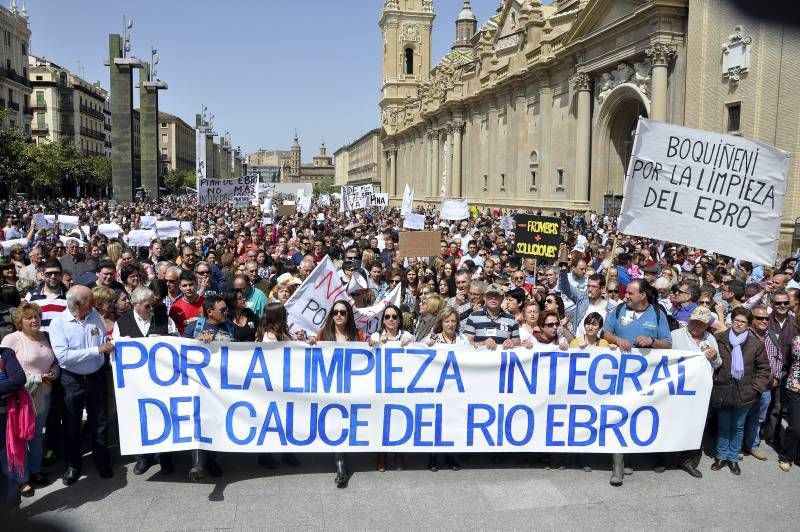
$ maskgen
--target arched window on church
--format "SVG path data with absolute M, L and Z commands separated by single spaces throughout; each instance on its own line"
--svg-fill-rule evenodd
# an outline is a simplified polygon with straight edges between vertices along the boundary
M 414 75 L 414 50 L 411 48 L 405 48 L 404 74 L 409 75 Z
M 530 191 L 537 191 L 537 181 L 539 165 L 538 157 L 538 153 L 534 149 L 531 153 L 529 166 L 530 176 Z

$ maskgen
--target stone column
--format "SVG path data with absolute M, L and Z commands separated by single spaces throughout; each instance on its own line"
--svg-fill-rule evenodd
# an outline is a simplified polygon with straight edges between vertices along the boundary
M 654 120 L 665 122 L 667 121 L 668 78 L 668 72 L 669 64 L 676 54 L 676 50 L 674 46 L 662 43 L 655 43 L 645 51 L 646 55 L 650 60 L 652 67 L 652 90 L 650 112 L 650 118 Z
M 443 191 L 445 196 L 449 195 L 451 188 L 451 184 L 453 180 L 453 129 L 452 125 L 448 125 L 445 129 L 446 138 L 445 139 L 446 147 L 443 151 L 443 156 L 445 157 L 444 166 L 443 180 L 440 186 Z
M 577 124 L 576 147 L 576 173 L 574 197 L 576 201 L 588 201 L 591 158 L 591 79 L 586 73 L 578 73 L 572 79 L 577 95 Z
M 140 150 L 141 172 L 141 184 L 149 198 L 159 198 L 160 153 L 159 147 L 158 91 L 167 89 L 166 83 L 156 80 L 151 80 L 150 65 L 146 63 L 140 73 Z M 174 152 L 173 159 L 177 156 Z
M 391 147 L 389 153 L 390 162 L 389 183 L 389 188 L 388 192 L 390 197 L 396 196 L 397 169 L 397 150 L 395 147 Z
M 451 197 L 458 198 L 462 198 L 462 143 L 463 123 L 459 122 L 454 124 L 451 128 L 453 139 L 453 153 L 452 158 L 453 162 Z
M 423 153 L 424 165 L 423 181 L 425 185 L 425 196 L 430 195 L 430 191 L 431 159 L 430 155 L 431 151 L 431 139 L 430 132 L 427 128 L 423 133 Z
M 434 131 L 435 147 L 433 151 L 433 181 L 432 179 L 433 188 L 431 196 L 435 198 L 439 195 L 441 187 L 440 186 L 441 173 L 440 169 L 441 153 L 441 149 L 443 141 L 443 137 L 444 133 L 442 129 L 438 129 Z
M 134 167 L 133 146 L 133 115 L 132 111 L 133 95 L 132 70 L 143 66 L 139 59 L 124 57 L 122 51 L 122 40 L 120 34 L 110 34 L 109 38 L 110 98 L 112 129 L 112 195 L 115 200 L 121 202 L 129 202 L 133 200 L 133 171 Z M 76 124 L 76 131 L 80 124 Z

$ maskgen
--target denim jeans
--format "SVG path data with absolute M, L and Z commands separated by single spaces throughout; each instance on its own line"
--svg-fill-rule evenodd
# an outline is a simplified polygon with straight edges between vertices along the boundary
M 22 482 L 27 482 L 32 474 L 40 473 L 42 469 L 42 464 L 44 443 L 43 430 L 47 421 L 51 398 L 51 394 L 47 394 L 43 400 L 44 405 L 41 411 L 37 413 L 36 420 L 35 430 L 33 439 L 29 442 L 26 460 L 26 471 Z
M 6 436 L 7 414 L 4 412 L 0 414 L 0 468 L 2 471 L 0 474 L 0 482 L 5 483 L 5 490 L 0 489 L 0 495 L 5 495 L 0 501 L 0 509 L 12 508 L 16 506 L 19 499 L 19 495 L 20 481 L 13 472 L 9 471 L 7 458 L 6 443 Z
M 716 458 L 720 460 L 725 460 L 731 462 L 738 462 L 738 454 L 741 449 L 743 440 L 745 421 L 752 404 L 748 404 L 737 408 L 718 410 L 718 421 L 717 448 Z
M 743 440 L 743 449 L 749 451 L 753 451 L 759 448 L 760 442 L 760 427 L 767 417 L 768 410 L 772 399 L 771 389 L 767 389 L 761 395 L 759 399 L 751 405 L 745 423 L 745 430 Z

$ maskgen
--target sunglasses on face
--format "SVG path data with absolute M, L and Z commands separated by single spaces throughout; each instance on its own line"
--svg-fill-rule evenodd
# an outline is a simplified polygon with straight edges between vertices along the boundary
M 333 310 L 331 314 L 334 316 L 344 317 L 347 316 L 347 310 L 344 310 L 341 309 L 337 310 Z
M 543 326 L 548 327 L 556 327 L 558 326 L 558 322 L 547 322 L 543 324 L 545 325 Z
M 63 272 L 52 271 L 50 272 L 44 272 L 44 275 L 47 277 L 56 277 L 63 274 L 61 273 Z
M 384 320 L 396 320 L 399 318 L 398 315 L 394 314 L 390 315 L 384 315 Z
M 767 316 L 753 316 L 753 320 L 760 321 L 766 321 L 770 318 Z

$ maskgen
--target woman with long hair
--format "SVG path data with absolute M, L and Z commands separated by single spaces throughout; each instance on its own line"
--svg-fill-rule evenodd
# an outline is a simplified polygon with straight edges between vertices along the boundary
M 388 304 L 385 309 L 382 317 L 380 330 L 373 333 L 368 340 L 370 346 L 375 347 L 390 342 L 396 345 L 404 346 L 414 340 L 414 336 L 403 328 L 401 311 L 396 305 Z M 378 452 L 376 462 L 376 470 L 384 473 L 386 469 L 387 453 Z M 405 469 L 405 462 L 402 453 L 395 453 L 395 468 L 399 471 Z
M 233 324 L 233 340 L 239 342 L 252 342 L 257 341 L 257 336 L 256 329 L 259 324 L 258 319 L 252 310 L 246 306 L 246 301 L 242 290 L 231 290 L 226 294 L 225 299 L 226 305 L 229 310 L 228 317 Z
M 348 301 L 340 300 L 334 303 L 318 336 L 318 340 L 346 343 L 365 342 L 364 335 L 357 328 L 352 307 Z M 336 476 L 335 481 L 338 488 L 346 488 L 349 480 L 349 473 L 347 469 L 344 453 L 335 453 Z
M 271 302 L 266 305 L 262 319 L 256 332 L 256 338 L 262 342 L 281 342 L 294 340 L 291 335 L 288 324 L 288 315 L 285 306 L 280 302 Z

